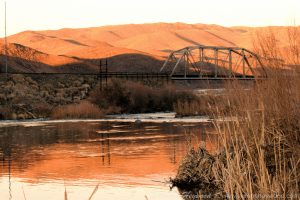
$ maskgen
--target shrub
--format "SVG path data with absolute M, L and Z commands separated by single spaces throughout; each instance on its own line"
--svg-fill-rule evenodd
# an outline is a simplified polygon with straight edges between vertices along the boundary
M 74 104 L 70 105 L 60 106 L 56 108 L 52 111 L 51 117 L 55 119 L 65 119 L 88 118 L 98 118 L 103 117 L 103 112 L 95 105 L 87 101 L 83 101 L 78 104 Z
M 180 101 L 196 99 L 196 96 L 192 92 L 184 90 L 179 90 L 173 86 L 164 86 L 161 88 L 156 88 L 148 86 L 142 84 L 129 81 L 123 82 L 121 80 L 113 79 L 103 91 L 94 91 L 91 95 L 89 100 L 93 103 L 97 105 L 108 113 L 111 109 L 111 107 L 118 108 L 118 111 L 122 113 L 137 113 L 152 112 L 169 111 L 173 111 L 173 106 L 176 102 L 180 100 Z
M 51 116 L 50 115 L 52 111 L 52 107 L 49 104 L 42 102 L 38 103 L 36 103 L 34 104 L 32 109 L 34 114 L 40 118 Z

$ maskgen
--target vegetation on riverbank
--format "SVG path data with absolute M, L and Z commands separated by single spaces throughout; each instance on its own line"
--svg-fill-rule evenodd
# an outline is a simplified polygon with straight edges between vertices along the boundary
M 58 76 L 50 76 L 42 75 L 34 77 L 22 75 L 12 75 L 8 77 L 0 77 L 0 120 L 7 119 L 19 119 L 52 118 L 56 119 L 73 118 L 97 118 L 102 117 L 107 114 L 134 113 L 164 112 L 177 110 L 175 105 L 181 102 L 190 102 L 197 101 L 197 97 L 191 90 L 183 89 L 171 84 L 157 85 L 141 82 L 135 82 L 116 79 L 112 79 L 108 81 L 108 85 L 101 91 L 96 77 L 90 76 L 68 76 L 64 75 Z
M 0 120 L 7 119 L 21 119 L 48 118 L 51 114 L 53 109 L 60 106 L 71 104 L 77 104 L 86 99 L 89 93 L 95 86 L 96 81 L 95 77 L 81 76 L 81 77 L 69 75 L 48 75 L 28 76 L 18 74 L 16 75 L 9 75 L 8 77 L 0 76 Z
M 173 105 L 178 101 L 190 101 L 197 98 L 191 91 L 177 88 L 173 85 L 166 85 L 158 87 L 153 87 L 149 86 L 139 83 L 128 81 L 124 81 L 116 79 L 112 79 L 109 83 L 107 87 L 104 88 L 102 92 L 94 91 L 91 95 L 89 99 L 92 103 L 98 105 L 106 113 L 112 114 L 127 113 L 143 113 L 156 112 L 173 111 Z
M 271 67 L 268 72 L 269 79 L 261 82 L 257 81 L 255 87 L 245 90 L 238 84 L 232 82 L 227 87 L 221 107 L 228 106 L 226 112 L 216 109 L 212 110 L 211 115 L 219 119 L 227 118 L 236 119 L 229 122 L 215 121 L 214 125 L 220 138 L 218 152 L 208 152 L 201 147 L 194 148 L 187 154 L 180 167 L 177 175 L 172 181 L 173 185 L 186 191 L 182 191 L 184 199 L 199 199 L 191 197 L 199 197 L 208 196 L 212 199 L 299 199 L 300 195 L 300 123 L 300 50 L 299 32 L 298 28 L 290 30 L 290 48 L 281 53 L 276 44 L 276 39 L 272 33 L 259 36 L 256 42 L 260 54 L 271 60 L 266 65 Z M 288 62 L 290 66 L 283 65 L 283 57 Z M 288 66 L 289 70 L 283 71 L 282 69 Z

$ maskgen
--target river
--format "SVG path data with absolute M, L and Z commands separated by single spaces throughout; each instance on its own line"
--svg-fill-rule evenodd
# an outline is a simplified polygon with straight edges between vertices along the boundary
M 207 149 L 213 149 L 214 136 L 210 134 L 212 130 L 210 123 L 206 122 L 198 123 L 181 123 L 129 122 L 107 121 L 85 121 L 21 124 L 0 127 L 0 199 L 7 200 L 52 200 L 65 199 L 65 190 L 69 200 L 79 200 L 88 199 L 95 189 L 95 192 L 92 199 L 111 200 L 139 200 L 143 199 L 156 200 L 172 200 L 183 199 L 176 188 L 170 189 L 169 178 L 174 177 L 181 160 L 188 149 L 188 140 L 197 145 L 205 140 Z M 210 139 L 207 139 L 208 134 Z

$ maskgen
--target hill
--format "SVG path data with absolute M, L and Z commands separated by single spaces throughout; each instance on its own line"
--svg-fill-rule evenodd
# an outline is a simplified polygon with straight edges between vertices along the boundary
M 44 31 L 26 31 L 8 37 L 8 42 L 23 45 L 24 50 L 30 49 L 39 52 L 36 62 L 44 64 L 48 66 L 50 71 L 54 67 L 78 64 L 78 68 L 88 68 L 95 71 L 97 67 L 95 62 L 87 63 L 87 61 L 94 61 L 101 58 L 114 58 L 114 63 L 125 63 L 129 61 L 141 69 L 148 70 L 148 68 L 159 68 L 158 64 L 161 64 L 170 51 L 182 48 L 188 46 L 201 44 L 204 45 L 227 46 L 238 46 L 252 49 L 253 40 L 258 32 L 272 31 L 278 38 L 278 43 L 280 47 L 286 47 L 288 44 L 288 38 L 286 34 L 288 27 L 263 27 L 259 28 L 245 27 L 224 27 L 216 25 L 195 24 L 173 23 L 157 23 L 153 24 L 134 24 L 75 29 L 48 30 Z M 126 71 L 127 67 L 134 68 L 128 65 L 112 66 L 112 69 L 121 68 Z M 154 62 L 158 66 L 153 66 Z M 142 67 L 137 65 L 142 63 Z

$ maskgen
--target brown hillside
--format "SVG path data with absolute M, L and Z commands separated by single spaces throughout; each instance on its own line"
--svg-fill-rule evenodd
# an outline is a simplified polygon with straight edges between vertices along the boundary
M 116 47 L 116 52 L 120 48 L 142 51 L 153 54 L 155 51 L 158 55 L 160 51 L 168 50 L 173 50 L 190 45 L 200 44 L 207 45 L 230 46 L 240 46 L 251 49 L 253 38 L 257 31 L 272 30 L 278 37 L 280 43 L 284 46 L 287 41 L 285 34 L 288 27 L 266 27 L 260 28 L 238 27 L 233 27 L 229 28 L 215 25 L 174 23 L 175 24 L 163 23 L 157 23 L 153 24 L 135 24 L 77 29 L 66 29 L 47 31 L 29 31 L 20 33 L 9 37 L 10 42 L 22 44 L 46 53 L 58 55 L 68 55 L 72 52 L 76 52 L 76 50 L 80 50 L 92 48 L 99 48 L 103 49 Z M 124 53 L 124 49 L 120 49 L 120 54 Z
M 276 35 L 278 42 L 278 46 L 283 48 L 287 46 L 288 42 L 287 31 L 288 27 L 264 27 L 260 28 L 240 27 L 224 27 L 216 25 L 195 24 L 173 23 L 156 23 L 154 24 L 134 24 L 76 29 L 66 29 L 46 31 L 28 31 L 13 35 L 8 38 L 8 42 L 21 44 L 45 53 L 47 56 L 41 56 L 38 61 L 51 66 L 64 65 L 64 64 L 71 65 L 75 62 L 80 63 L 87 59 L 98 59 L 106 57 L 116 57 L 120 55 L 128 55 L 117 57 L 126 60 L 117 61 L 122 64 L 128 60 L 132 62 L 140 63 L 138 60 L 133 61 L 127 56 L 141 54 L 141 56 L 133 56 L 137 59 L 148 57 L 148 56 L 162 61 L 168 52 L 188 46 L 197 44 L 223 46 L 238 46 L 252 49 L 253 40 L 258 32 L 272 31 Z M 64 57 L 58 55 L 65 55 Z
M 96 67 L 92 64 L 88 63 L 84 63 L 83 61 L 77 59 L 71 58 L 64 56 L 59 56 L 47 54 L 25 46 L 19 44 L 10 43 L 8 46 L 8 67 L 9 71 L 28 72 L 56 72 L 61 71 L 60 67 L 64 67 L 64 70 L 68 70 L 65 68 L 71 64 L 83 66 L 86 70 L 90 71 L 94 71 Z M 1 71 L 5 71 L 4 70 L 5 51 L 3 43 L 0 43 L 0 63 Z M 70 70 L 73 71 L 73 69 Z

